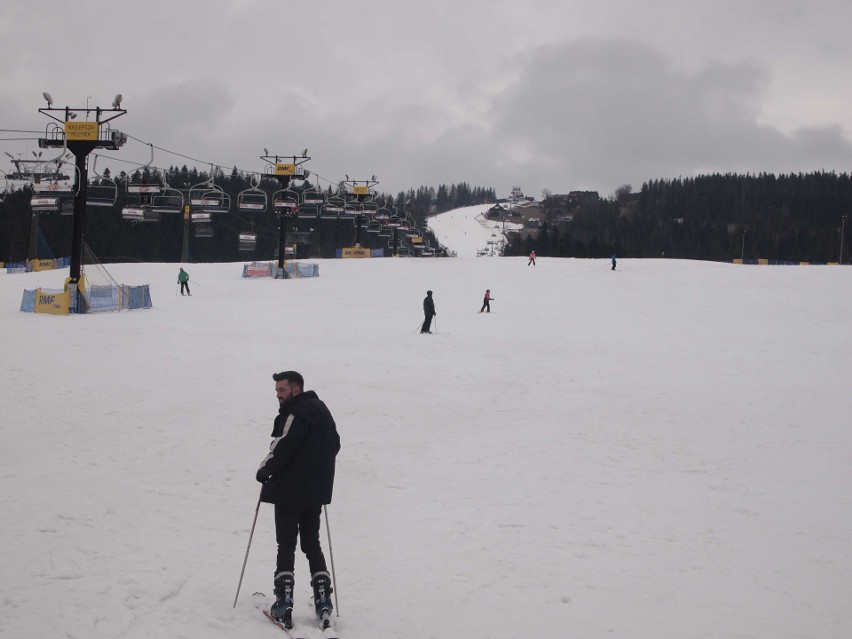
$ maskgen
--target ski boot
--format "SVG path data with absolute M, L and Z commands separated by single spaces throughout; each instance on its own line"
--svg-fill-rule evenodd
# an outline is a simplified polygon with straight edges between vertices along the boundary
M 270 609 L 270 615 L 276 620 L 280 622 L 288 629 L 293 628 L 292 615 L 293 603 L 294 573 L 290 572 L 279 572 L 274 579 L 274 592 L 276 600 Z
M 330 596 L 333 591 L 331 584 L 331 580 L 328 572 L 322 571 L 313 574 L 311 583 L 314 595 L 313 598 L 316 613 L 321 621 L 321 625 L 324 629 L 331 627 L 331 612 L 333 608 Z

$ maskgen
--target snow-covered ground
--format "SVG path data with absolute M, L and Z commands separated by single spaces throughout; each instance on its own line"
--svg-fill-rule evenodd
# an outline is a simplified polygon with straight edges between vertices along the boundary
M 239 603 L 231 608 L 259 493 L 254 470 L 265 455 L 277 406 L 271 373 L 298 369 L 335 414 L 342 438 L 334 500 L 329 509 L 339 600 L 339 630 L 344 639 L 561 637 L 646 639 L 845 638 L 852 634 L 852 609 L 848 604 L 852 563 L 852 415 L 848 375 L 852 352 L 852 270 L 845 267 L 759 267 L 689 261 L 621 259 L 615 273 L 607 260 L 541 259 L 531 268 L 525 258 L 333 260 L 321 261 L 317 280 L 243 280 L 240 264 L 189 264 L 193 297 L 175 295 L 177 264 L 111 265 L 110 272 L 120 283 L 152 285 L 153 310 L 63 317 L 18 313 L 23 288 L 61 287 L 66 271 L 0 276 L 0 317 L 3 327 L 0 437 L 0 636 L 4 638 L 277 639 L 282 633 L 252 608 L 251 593 L 270 590 L 275 554 L 271 506 L 261 507 Z M 307 565 L 297 554 L 297 622 L 310 619 Z M 438 313 L 436 335 L 420 335 L 421 300 L 432 288 Z M 486 287 L 494 296 L 491 315 L 477 313 Z M 446 243 L 463 255 L 471 255 L 464 234 Z

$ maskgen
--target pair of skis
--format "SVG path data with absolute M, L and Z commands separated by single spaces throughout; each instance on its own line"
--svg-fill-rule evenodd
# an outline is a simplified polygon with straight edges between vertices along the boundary
M 308 639 L 303 635 L 299 635 L 299 630 L 294 627 L 289 629 L 284 622 L 272 616 L 267 598 L 263 593 L 254 593 L 255 604 L 271 622 L 285 632 L 290 639 Z M 339 636 L 332 624 L 330 611 L 324 611 L 322 616 L 319 621 L 318 627 L 322 634 L 323 639 L 339 639 Z

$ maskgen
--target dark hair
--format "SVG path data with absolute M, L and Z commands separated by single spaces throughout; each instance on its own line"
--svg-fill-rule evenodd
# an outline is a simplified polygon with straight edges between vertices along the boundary
M 278 373 L 273 373 L 272 377 L 274 381 L 287 381 L 288 383 L 296 385 L 300 390 L 304 390 L 304 380 L 301 374 L 295 371 L 286 371 Z

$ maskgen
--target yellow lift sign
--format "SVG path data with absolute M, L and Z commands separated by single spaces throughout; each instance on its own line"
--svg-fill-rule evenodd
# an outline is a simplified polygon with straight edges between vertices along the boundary
M 98 141 L 98 122 L 85 122 L 65 121 L 65 135 L 67 141 Z

